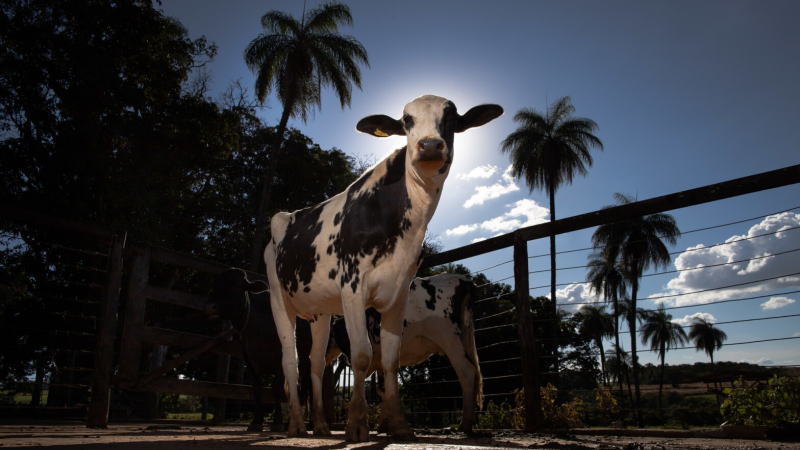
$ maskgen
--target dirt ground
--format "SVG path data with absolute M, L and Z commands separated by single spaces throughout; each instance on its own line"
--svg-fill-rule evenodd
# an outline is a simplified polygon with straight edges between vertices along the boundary
M 65 449 L 158 450 L 187 450 L 256 448 L 363 449 L 453 449 L 514 448 L 621 449 L 631 450 L 660 449 L 800 449 L 800 444 L 758 440 L 740 440 L 688 437 L 688 433 L 662 433 L 659 437 L 601 435 L 591 434 L 593 430 L 578 430 L 569 434 L 529 434 L 505 431 L 492 432 L 491 436 L 467 438 L 464 434 L 418 430 L 416 441 L 403 443 L 393 442 L 384 435 L 371 434 L 369 442 L 355 444 L 345 442 L 343 432 L 335 432 L 331 438 L 286 438 L 285 434 L 269 432 L 245 432 L 243 426 L 211 426 L 176 424 L 117 424 L 103 430 L 85 428 L 82 424 L 37 424 L 0 425 L 0 448 L 45 447 L 49 450 Z

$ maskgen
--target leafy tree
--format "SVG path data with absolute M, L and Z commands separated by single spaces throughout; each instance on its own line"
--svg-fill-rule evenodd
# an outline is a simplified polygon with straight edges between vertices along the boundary
M 513 176 L 517 178 L 524 177 L 530 191 L 540 188 L 546 190 L 549 198 L 550 222 L 556 220 L 555 199 L 556 190 L 564 184 L 571 184 L 576 174 L 585 175 L 593 162 L 590 151 L 592 147 L 603 148 L 602 141 L 594 134 L 598 125 L 590 119 L 571 116 L 575 109 L 569 97 L 563 97 L 548 107 L 544 114 L 532 109 L 522 109 L 513 118 L 521 125 L 501 142 L 501 151 L 510 154 Z M 552 307 L 551 316 L 556 317 L 556 252 L 555 235 L 550 235 L 551 288 L 550 297 Z
M 679 228 L 671 214 L 657 213 L 628 220 L 601 225 L 597 228 L 592 237 L 594 247 L 608 253 L 608 258 L 619 263 L 631 289 L 631 306 L 628 317 L 628 322 L 631 329 L 631 346 L 633 379 L 636 393 L 634 404 L 639 424 L 642 424 L 641 415 L 637 409 L 641 398 L 638 366 L 636 322 L 633 316 L 635 314 L 639 287 L 639 281 L 644 271 L 651 267 L 657 268 L 668 265 L 671 260 L 669 252 L 664 242 L 675 245 L 680 234 Z M 630 204 L 635 200 L 631 197 L 617 192 L 615 196 L 618 205 Z
M 642 327 L 642 343 L 650 342 L 650 349 L 658 352 L 661 368 L 659 382 L 659 409 L 662 409 L 662 396 L 664 376 L 665 356 L 666 352 L 672 348 L 679 346 L 687 342 L 688 338 L 682 327 L 672 321 L 672 316 L 666 312 L 662 304 L 658 311 L 648 314 L 647 318 Z
M 605 306 L 585 305 L 575 315 L 579 323 L 578 328 L 580 334 L 589 338 L 593 341 L 595 346 L 600 351 L 601 371 L 601 375 L 604 383 L 607 382 L 606 375 L 606 362 L 603 341 L 604 337 L 610 337 L 613 333 L 613 319 L 605 310 Z
M 591 289 L 595 294 L 602 294 L 603 299 L 612 303 L 613 327 L 613 331 L 615 342 L 615 351 L 620 349 L 619 334 L 619 320 L 620 314 L 619 303 L 619 299 L 627 297 L 627 283 L 623 272 L 617 263 L 613 258 L 609 258 L 607 253 L 603 252 L 595 253 L 589 255 L 589 270 L 587 274 L 587 281 L 590 283 Z M 619 388 L 619 394 L 621 399 L 623 389 L 621 377 L 617 377 Z M 616 359 L 618 363 L 622 361 L 619 354 Z M 620 372 L 619 367 L 617 372 Z
M 302 17 L 301 22 L 281 11 L 270 11 L 262 16 L 261 23 L 266 31 L 251 41 L 246 48 L 244 58 L 249 68 L 256 73 L 255 94 L 262 103 L 273 90 L 284 107 L 277 128 L 275 142 L 273 146 L 273 159 L 279 160 L 285 152 L 282 147 L 284 134 L 290 117 L 298 117 L 305 121 L 313 108 L 321 106 L 321 90 L 325 85 L 333 88 L 343 108 L 349 105 L 351 98 L 351 83 L 360 88 L 361 78 L 359 63 L 368 65 L 367 51 L 354 37 L 338 34 L 339 25 L 349 25 L 353 22 L 350 10 L 346 5 L 331 2 L 323 4 Z M 264 172 L 250 261 L 253 271 L 259 266 L 266 235 L 267 214 L 271 198 L 271 187 L 276 167 L 270 164 Z
M 193 73 L 215 55 L 215 47 L 204 39 L 190 40 L 181 24 L 165 16 L 148 0 L 118 2 L 53 0 L 0 0 L 0 168 L 0 202 L 20 205 L 24 208 L 128 233 L 128 243 L 161 246 L 213 258 L 238 267 L 246 263 L 259 189 L 265 168 L 272 165 L 281 173 L 274 180 L 274 207 L 292 209 L 321 201 L 345 188 L 357 176 L 357 163 L 339 149 L 323 149 L 294 129 L 283 133 L 288 155 L 275 162 L 265 149 L 277 131 L 260 123 L 246 92 L 232 90 L 221 105 L 207 99 L 202 82 L 192 82 Z M 102 274 L 106 266 L 87 271 L 89 256 L 67 257 L 51 245 L 57 243 L 103 254 L 108 248 L 88 248 L 73 235 L 63 235 L 26 223 L 8 221 L 0 219 L 0 332 L 4 341 L 15 344 L 0 346 L 0 381 L 6 386 L 27 380 L 67 344 L 76 346 L 60 335 L 76 329 L 65 308 L 97 295 L 87 287 L 105 280 L 89 279 L 87 273 Z M 191 286 L 189 276 L 170 274 L 170 279 Z

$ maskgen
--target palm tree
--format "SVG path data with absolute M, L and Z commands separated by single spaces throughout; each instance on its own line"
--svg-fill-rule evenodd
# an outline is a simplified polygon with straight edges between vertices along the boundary
M 659 382 L 659 411 L 662 407 L 662 395 L 664 378 L 665 356 L 666 352 L 671 349 L 680 345 L 685 344 L 688 340 L 686 333 L 680 325 L 672 321 L 672 316 L 665 310 L 662 304 L 658 311 L 649 313 L 645 322 L 642 327 L 642 344 L 650 342 L 650 350 L 657 351 L 661 362 Z
M 639 425 L 643 425 L 641 414 L 638 408 L 641 399 L 637 350 L 636 323 L 631 314 L 637 310 L 636 306 L 640 279 L 644 271 L 650 268 L 666 267 L 671 261 L 670 253 L 663 240 L 674 246 L 681 233 L 674 219 L 670 214 L 657 213 L 599 226 L 592 236 L 593 246 L 608 253 L 609 259 L 619 262 L 631 289 L 629 323 L 631 330 L 631 347 L 633 379 L 636 393 L 634 405 Z M 626 205 L 636 201 L 631 197 L 617 192 L 614 197 L 618 205 Z
M 689 337 L 693 342 L 698 351 L 704 351 L 709 357 L 713 368 L 714 362 L 713 355 L 716 350 L 720 349 L 727 338 L 726 333 L 720 329 L 715 327 L 712 323 L 702 318 L 694 318 L 690 328 Z
M 369 66 L 366 50 L 354 37 L 340 34 L 338 30 L 339 26 L 353 24 L 349 6 L 337 3 L 325 3 L 305 14 L 300 21 L 281 11 L 270 11 L 262 16 L 261 23 L 265 31 L 250 42 L 245 49 L 244 58 L 249 68 L 256 73 L 255 94 L 262 103 L 273 90 L 284 107 L 276 132 L 276 139 L 270 160 L 263 179 L 250 264 L 255 271 L 259 264 L 266 236 L 267 213 L 271 197 L 270 191 L 277 159 L 281 157 L 283 137 L 290 117 L 298 117 L 305 121 L 311 111 L 321 106 L 321 92 L 323 87 L 328 86 L 332 88 L 339 99 L 342 108 L 349 106 L 351 99 L 351 84 L 361 88 L 361 77 L 359 62 Z
M 593 162 L 590 151 L 592 147 L 603 148 L 602 142 L 593 134 L 597 128 L 597 123 L 587 118 L 573 117 L 574 108 L 569 97 L 563 97 L 548 107 L 545 115 L 533 109 L 521 109 L 513 119 L 521 125 L 501 142 L 501 151 L 510 153 L 512 164 L 512 175 L 518 179 L 524 176 L 530 191 L 541 188 L 546 190 L 549 197 L 550 222 L 556 220 L 555 201 L 555 194 L 558 188 L 565 183 L 571 184 L 576 174 L 585 175 Z M 555 235 L 550 235 L 551 290 L 552 318 L 556 318 L 556 252 Z
M 607 384 L 605 351 L 603 345 L 603 338 L 610 337 L 613 333 L 613 321 L 611 315 L 606 312 L 604 305 L 597 306 L 593 305 L 585 305 L 575 314 L 579 324 L 579 334 L 590 338 L 599 350 L 601 358 L 601 371 L 603 382 Z
M 590 284 L 590 289 L 596 294 L 602 293 L 604 299 L 611 302 L 613 306 L 613 332 L 615 340 L 615 350 L 619 351 L 620 347 L 619 336 L 619 319 L 620 315 L 619 306 L 619 298 L 627 296 L 627 284 L 624 275 L 617 263 L 613 259 L 609 259 L 605 252 L 597 252 L 590 255 L 589 270 L 587 276 L 587 280 Z M 623 395 L 622 377 L 617 377 L 619 388 L 619 393 L 621 399 Z M 622 360 L 617 352 L 615 361 L 619 364 Z M 621 372 L 620 368 L 617 368 L 617 373 Z

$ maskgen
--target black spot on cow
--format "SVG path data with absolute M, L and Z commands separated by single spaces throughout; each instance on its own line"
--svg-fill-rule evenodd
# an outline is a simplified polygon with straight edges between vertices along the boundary
M 334 217 L 334 225 L 338 225 L 341 221 L 342 215 L 341 217 L 341 212 L 337 212 Z M 333 235 L 331 235 L 330 239 L 333 239 Z
M 309 286 L 305 286 L 303 290 L 306 293 L 310 292 L 310 290 L 311 290 Z
M 373 169 L 361 176 L 347 191 L 347 197 L 340 217 L 341 221 L 340 230 L 332 244 L 340 265 L 342 286 L 350 283 L 352 290 L 356 291 L 358 284 L 359 267 L 362 258 L 372 255 L 372 263 L 375 267 L 381 259 L 393 253 L 398 241 L 412 225 L 406 215 L 411 206 L 405 181 L 405 167 L 406 147 L 396 152 L 385 161 L 386 173 L 377 180 L 373 179 Z M 368 182 L 372 183 L 364 192 L 360 192 Z
M 327 254 L 330 255 L 332 254 L 333 250 L 333 246 L 331 245 L 329 245 L 326 250 Z
M 403 322 L 403 327 L 406 328 L 408 327 L 408 324 L 407 320 L 404 319 Z
M 329 279 L 334 280 L 336 277 L 337 273 L 336 269 L 331 269 L 329 272 Z
M 436 304 L 436 287 L 427 280 L 424 279 L 420 280 L 420 284 L 428 293 L 428 297 L 425 301 L 426 307 L 431 310 L 435 310 Z
M 322 228 L 322 222 L 319 220 L 323 205 L 317 205 L 294 212 L 286 230 L 286 234 L 277 248 L 277 270 L 278 278 L 284 288 L 290 295 L 296 292 L 301 284 L 310 284 L 318 260 L 314 243 Z
M 472 292 L 474 286 L 471 281 L 461 279 L 456 286 L 451 301 L 452 308 L 449 314 L 449 318 L 453 324 L 459 325 L 462 317 L 463 317 L 462 313 L 465 308 L 471 308 L 472 306 L 471 302 Z

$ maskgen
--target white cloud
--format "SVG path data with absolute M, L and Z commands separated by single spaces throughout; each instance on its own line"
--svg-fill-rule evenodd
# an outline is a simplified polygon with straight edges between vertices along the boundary
M 470 243 L 474 243 L 483 241 L 487 239 L 488 238 L 483 237 L 479 237 L 471 240 Z
M 694 314 L 685 315 L 683 318 L 673 319 L 672 322 L 684 326 L 691 325 L 696 318 L 705 320 L 712 323 L 716 322 L 716 318 L 712 314 L 703 312 L 692 313 Z
M 690 304 L 698 304 L 746 296 L 800 285 L 800 276 L 782 276 L 797 272 L 800 265 L 800 251 L 745 262 L 685 271 L 668 281 L 666 292 L 658 293 L 653 296 L 678 294 L 736 284 L 751 282 L 767 278 L 776 279 L 720 290 L 716 290 L 662 300 L 660 302 L 678 306 Z M 800 226 L 800 214 L 787 212 L 764 218 L 761 222 L 751 227 L 745 234 L 732 236 L 725 241 L 729 244 L 704 249 L 702 244 L 688 249 L 675 258 L 676 269 L 687 269 L 734 262 L 751 258 L 785 252 L 792 249 L 800 248 L 800 229 L 782 231 L 788 228 Z M 762 237 L 756 236 L 775 232 Z
M 513 176 L 511 176 L 511 166 L 509 166 L 501 176 L 502 180 L 491 185 L 477 186 L 476 185 L 474 194 L 466 200 L 463 206 L 466 208 L 471 208 L 472 206 L 481 205 L 487 201 L 493 199 L 498 198 L 502 196 L 519 190 L 519 188 L 514 181 Z
M 456 227 L 446 230 L 445 233 L 446 236 L 461 236 L 472 232 L 478 229 L 478 224 L 473 224 L 471 225 L 460 225 Z
M 772 310 L 781 308 L 795 303 L 795 300 L 787 297 L 781 296 L 775 296 L 777 297 L 772 297 L 767 301 L 760 305 L 763 310 Z
M 566 286 L 562 289 L 556 289 L 556 295 L 557 303 L 560 304 L 580 303 L 589 302 L 597 302 L 601 299 L 591 291 L 589 283 L 581 283 L 577 284 L 573 284 Z
M 522 199 L 505 206 L 509 209 L 504 214 L 484 221 L 478 224 L 463 224 L 445 231 L 445 236 L 461 236 L 479 230 L 485 231 L 499 235 L 513 230 L 519 228 L 546 222 L 549 215 L 548 209 L 537 204 L 534 200 L 528 199 Z
M 794 337 L 800 337 L 800 332 L 796 332 L 791 336 Z
M 494 165 L 487 164 L 487 165 L 478 166 L 466 173 L 460 173 L 456 175 L 457 178 L 462 180 L 481 179 L 488 179 L 498 171 L 498 167 Z

